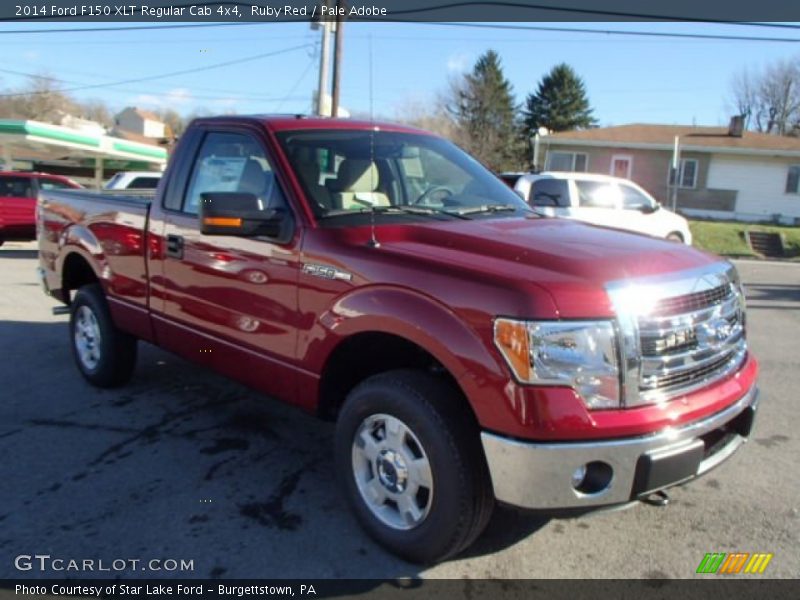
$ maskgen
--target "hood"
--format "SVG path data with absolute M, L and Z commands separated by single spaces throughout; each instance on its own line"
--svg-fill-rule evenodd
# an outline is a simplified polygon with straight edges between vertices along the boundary
M 550 293 L 561 317 L 599 316 L 603 313 L 613 314 L 605 292 L 605 285 L 611 281 L 670 273 L 701 267 L 722 260 L 717 257 L 684 245 L 633 233 L 593 226 L 569 220 L 542 218 L 506 218 L 502 219 L 480 219 L 394 227 L 379 227 L 377 233 L 383 252 L 402 256 L 407 261 L 419 260 L 432 261 L 477 278 L 501 279 L 509 282 L 524 281 L 545 289 Z M 602 306 L 596 305 L 602 297 Z

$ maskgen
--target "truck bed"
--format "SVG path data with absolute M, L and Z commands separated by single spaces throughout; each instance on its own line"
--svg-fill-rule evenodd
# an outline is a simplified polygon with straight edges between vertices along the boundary
M 66 261 L 83 259 L 94 271 L 109 296 L 122 297 L 144 308 L 147 304 L 147 263 L 145 254 L 150 205 L 154 197 L 153 190 L 133 191 L 53 191 L 40 192 L 37 205 L 37 236 L 39 240 L 40 263 L 44 273 L 44 283 L 52 295 L 65 302 L 70 301 L 62 291 L 63 284 L 59 276 Z

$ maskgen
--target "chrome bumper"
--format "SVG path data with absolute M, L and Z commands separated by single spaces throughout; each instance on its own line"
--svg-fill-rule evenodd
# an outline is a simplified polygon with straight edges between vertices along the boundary
M 754 385 L 737 403 L 705 419 L 677 428 L 669 428 L 652 435 L 609 441 L 595 441 L 576 443 L 524 443 L 483 431 L 481 437 L 497 500 L 507 504 L 530 509 L 558 509 L 595 507 L 625 503 L 655 491 L 687 481 L 705 473 L 729 458 L 747 439 L 752 427 L 758 402 L 758 390 Z M 588 477 L 595 472 L 601 474 L 591 486 L 577 486 L 591 491 L 585 492 L 574 487 L 572 476 L 578 468 L 592 463 Z

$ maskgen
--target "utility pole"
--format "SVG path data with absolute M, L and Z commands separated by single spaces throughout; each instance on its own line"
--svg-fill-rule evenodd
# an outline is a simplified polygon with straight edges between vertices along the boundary
M 322 40 L 320 61 L 318 87 L 317 100 L 317 115 L 324 116 L 326 112 L 325 107 L 325 100 L 327 95 L 329 62 L 330 30 L 330 22 L 326 20 L 322 20 L 321 24 L 322 30 Z
M 671 194 L 671 200 L 672 210 L 676 212 L 678 190 L 680 182 L 680 147 L 679 136 L 675 136 L 674 141 L 673 153 L 671 167 L 671 180 L 672 185 Z
M 319 58 L 319 83 L 317 86 L 317 114 L 322 117 L 326 114 L 325 100 L 328 94 L 328 64 L 330 60 L 331 32 L 331 22 L 323 16 L 320 21 L 320 25 L 322 28 L 322 46 Z M 328 0 L 323 0 L 322 4 L 328 7 Z
M 336 0 L 336 24 L 334 48 L 333 76 L 331 110 L 331 116 L 335 118 L 338 114 L 340 95 L 341 68 L 343 48 L 343 32 L 344 20 L 340 13 L 344 12 L 346 9 L 344 0 Z

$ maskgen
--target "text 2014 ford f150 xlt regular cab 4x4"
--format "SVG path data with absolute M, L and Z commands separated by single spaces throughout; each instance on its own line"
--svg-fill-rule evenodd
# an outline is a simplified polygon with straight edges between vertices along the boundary
M 137 339 L 153 343 L 303 409 L 336 420 L 335 458 L 342 486 L 362 526 L 385 547 L 414 561 L 437 561 L 463 550 L 482 532 L 496 501 L 529 509 L 585 509 L 625 504 L 705 473 L 732 455 L 750 433 L 757 404 L 757 363 L 746 346 L 743 291 L 733 265 L 692 248 L 646 237 L 537 215 L 493 174 L 447 141 L 421 131 L 389 124 L 299 117 L 223 117 L 196 120 L 183 135 L 154 199 L 82 192 L 42 192 L 38 206 L 41 273 L 48 292 L 71 308 L 70 337 L 78 369 L 93 385 L 112 386 L 124 383 L 134 370 Z

